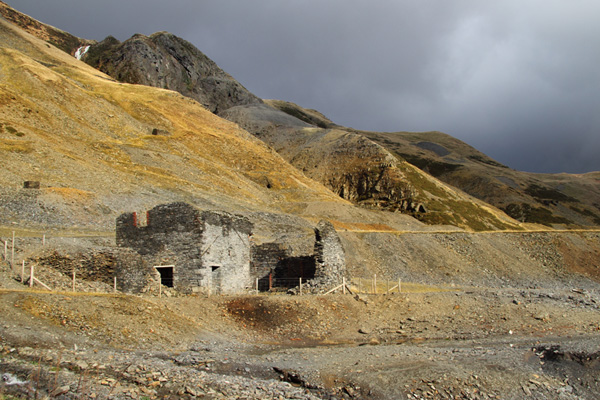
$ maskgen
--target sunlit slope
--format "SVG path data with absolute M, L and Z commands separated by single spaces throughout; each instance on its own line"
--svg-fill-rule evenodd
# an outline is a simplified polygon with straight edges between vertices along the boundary
M 190 201 L 200 206 L 228 209 L 283 210 L 290 208 L 290 204 L 315 201 L 348 204 L 322 186 L 304 176 L 263 143 L 234 124 L 213 115 L 195 101 L 174 92 L 138 85 L 121 84 L 54 47 L 28 34 L 0 19 L 0 155 L 3 161 L 3 172 L 0 177 L 5 209 L 2 213 L 2 222 L 34 220 L 40 216 L 28 215 L 15 204 L 23 196 L 37 204 L 43 213 L 44 204 L 58 213 L 67 213 L 82 205 L 104 225 L 112 223 L 115 214 L 138 207 L 146 207 L 161 201 L 181 200 Z M 21 189 L 25 180 L 41 181 L 42 190 L 28 192 Z
M 289 115 L 287 120 L 280 115 L 282 111 L 273 109 L 270 113 L 264 106 L 238 106 L 225 111 L 222 116 L 236 122 L 262 139 L 280 153 L 283 157 L 309 177 L 322 183 L 338 195 L 370 210 L 381 210 L 407 213 L 429 224 L 450 225 L 471 230 L 524 229 L 521 224 L 494 207 L 434 178 L 403 160 L 367 137 L 347 128 L 319 128 Z M 309 114 L 296 106 L 292 105 L 284 109 L 294 108 L 296 114 Z M 280 108 L 288 103 L 278 102 Z M 425 208 L 423 213 L 420 204 Z
M 585 174 L 542 174 L 530 173 L 514 170 L 499 163 L 465 143 L 449 135 L 439 132 L 397 132 L 391 133 L 369 132 L 359 132 L 363 135 L 378 143 L 394 154 L 403 158 L 439 179 L 501 209 L 517 220 L 557 227 L 600 226 L 600 181 L 598 172 Z

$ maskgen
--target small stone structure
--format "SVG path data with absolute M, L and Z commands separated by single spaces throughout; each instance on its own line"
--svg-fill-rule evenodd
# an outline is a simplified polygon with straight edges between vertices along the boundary
M 345 272 L 345 255 L 340 239 L 332 224 L 322 220 L 315 229 L 315 239 L 314 254 L 303 256 L 290 256 L 292 250 L 280 243 L 253 244 L 251 239 L 253 224 L 245 217 L 218 211 L 200 211 L 185 203 L 174 203 L 157 206 L 143 215 L 126 213 L 117 218 L 116 235 L 117 245 L 121 248 L 116 269 L 117 280 L 121 291 L 138 293 L 147 291 L 159 278 L 163 285 L 173 287 L 176 291 L 184 293 L 202 292 L 215 293 L 239 293 L 256 288 L 256 281 L 259 280 L 259 291 L 271 287 L 270 282 L 273 278 L 277 280 L 291 282 L 293 287 L 301 277 L 311 291 L 318 291 L 319 288 L 339 284 Z
M 40 189 L 41 185 L 39 181 L 24 181 L 23 187 L 26 189 Z

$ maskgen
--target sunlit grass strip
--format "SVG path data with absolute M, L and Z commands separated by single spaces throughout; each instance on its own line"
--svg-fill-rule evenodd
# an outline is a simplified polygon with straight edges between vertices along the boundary
M 389 294 L 398 293 L 398 280 L 375 279 L 371 278 L 352 278 L 350 281 L 350 289 L 354 292 L 368 294 L 386 294 L 389 290 Z M 400 293 L 422 293 L 435 292 L 454 291 L 458 289 L 454 288 L 446 287 L 434 285 L 430 285 L 400 281 Z M 375 282 L 376 290 L 374 290 L 374 280 Z

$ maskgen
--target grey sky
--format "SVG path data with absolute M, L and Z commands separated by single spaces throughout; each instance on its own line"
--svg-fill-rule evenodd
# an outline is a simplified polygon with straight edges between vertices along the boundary
M 304 107 L 317 109 L 339 124 L 360 129 L 380 131 L 443 131 L 464 141 L 512 168 L 535 172 L 587 172 L 600 170 L 600 5 L 597 0 L 512 0 L 492 1 L 470 0 L 380 0 L 376 1 L 342 0 L 102 0 L 6 0 L 11 6 L 40 20 L 84 38 L 100 40 L 111 34 L 123 41 L 135 33 L 149 34 L 165 29 L 191 42 L 259 97 L 292 101 Z

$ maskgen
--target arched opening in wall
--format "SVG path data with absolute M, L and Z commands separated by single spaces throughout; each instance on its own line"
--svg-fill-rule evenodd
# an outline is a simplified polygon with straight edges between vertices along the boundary
M 155 266 L 155 268 L 158 272 L 160 276 L 161 285 L 168 287 L 174 287 L 174 268 L 173 264 L 168 266 Z

